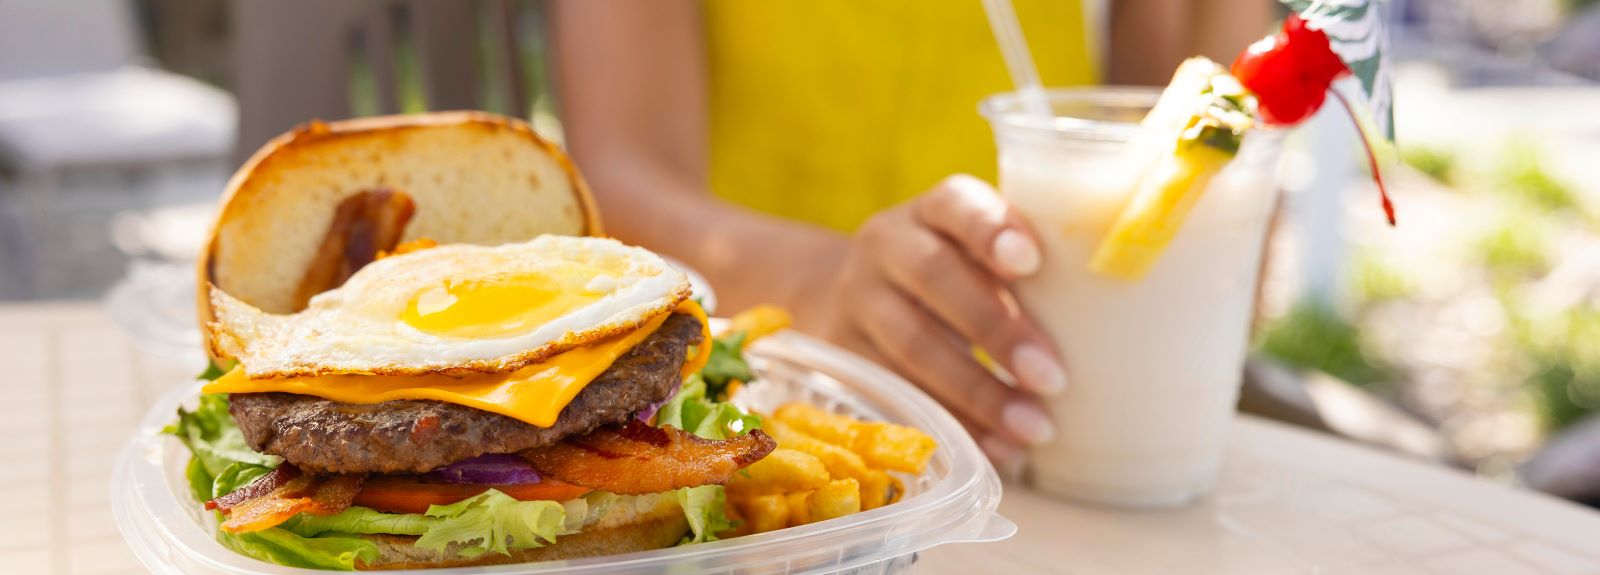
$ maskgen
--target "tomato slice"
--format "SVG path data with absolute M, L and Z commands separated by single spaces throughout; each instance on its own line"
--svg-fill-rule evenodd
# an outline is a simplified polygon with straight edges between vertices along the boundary
M 353 504 L 391 513 L 423 513 L 432 505 L 447 505 L 478 495 L 492 488 L 498 490 L 515 499 L 525 501 L 546 500 L 563 501 L 575 498 L 587 493 L 590 489 L 546 477 L 537 483 L 505 485 L 476 485 L 426 482 L 421 476 L 402 475 L 398 476 L 374 476 L 369 478 L 354 499 Z

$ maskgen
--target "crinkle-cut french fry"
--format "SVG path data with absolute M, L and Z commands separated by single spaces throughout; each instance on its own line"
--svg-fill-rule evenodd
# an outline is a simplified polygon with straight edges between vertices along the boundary
M 860 485 L 855 479 L 847 478 L 833 481 L 811 493 L 808 499 L 809 520 L 822 521 L 861 512 Z
M 870 466 L 908 473 L 917 474 L 921 473 L 936 448 L 936 443 L 930 436 L 914 428 L 888 423 L 862 423 L 856 450 Z
M 866 510 L 874 509 L 889 503 L 891 495 L 890 491 L 895 480 L 882 470 L 874 469 L 869 469 L 863 478 L 858 478 L 861 489 L 861 509 Z
M 731 498 L 726 498 L 724 511 L 728 518 L 733 521 L 734 527 L 730 529 L 722 531 L 716 533 L 717 537 L 724 539 L 753 534 L 754 532 L 752 523 L 744 517 L 743 512 L 739 509 L 738 500 Z
M 785 494 L 786 501 L 789 509 L 788 526 L 799 526 L 813 522 L 812 512 L 809 505 L 809 499 L 814 491 L 805 491 Z
M 845 447 L 861 456 L 867 466 L 909 473 L 920 473 L 936 448 L 936 444 L 931 437 L 914 428 L 891 423 L 858 421 L 846 416 L 831 413 L 805 403 L 792 403 L 781 406 L 772 418 L 826 442 Z
M 773 417 L 821 440 L 853 450 L 859 441 L 859 427 L 860 422 L 849 417 L 832 413 L 805 403 L 790 403 L 777 408 Z
M 844 447 L 832 444 L 810 435 L 782 421 L 769 419 L 763 424 L 763 430 L 773 437 L 781 447 L 800 451 L 813 455 L 819 459 L 834 479 L 851 478 L 861 481 L 870 472 L 861 456 Z
M 790 509 L 785 494 L 773 494 L 733 499 L 734 503 L 740 514 L 748 524 L 750 533 L 762 533 L 784 528 L 789 525 Z
M 735 474 L 725 487 L 729 495 L 753 496 L 812 490 L 826 484 L 830 478 L 824 465 L 814 456 L 797 450 L 780 447 L 763 458 Z

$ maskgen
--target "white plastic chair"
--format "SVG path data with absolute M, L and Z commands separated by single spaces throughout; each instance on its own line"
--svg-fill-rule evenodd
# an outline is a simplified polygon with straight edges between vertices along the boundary
M 232 145 L 236 110 L 228 93 L 189 78 L 140 65 L 141 52 L 130 4 L 124 0 L 4 0 L 0 2 L 0 164 L 19 176 L 80 166 L 137 165 L 176 159 L 225 158 Z
M 110 169 L 112 175 L 125 181 L 139 171 L 169 167 L 176 162 L 225 162 L 233 145 L 237 113 L 233 98 L 224 91 L 189 78 L 142 65 L 143 51 L 130 0 L 0 0 L 0 209 L 0 280 L 0 295 L 41 295 L 40 237 L 48 212 L 58 209 L 63 176 L 73 171 Z

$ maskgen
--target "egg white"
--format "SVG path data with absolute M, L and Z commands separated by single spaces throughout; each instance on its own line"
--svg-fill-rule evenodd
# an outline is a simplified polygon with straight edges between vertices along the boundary
M 212 323 L 214 353 L 239 359 L 249 378 L 357 373 L 401 375 L 511 371 L 579 345 L 637 328 L 653 317 L 669 311 L 689 295 L 688 277 L 652 252 L 609 239 L 545 235 L 525 243 L 496 246 L 447 245 L 377 260 L 358 271 L 342 286 L 313 297 L 305 311 L 284 315 L 265 313 L 214 288 L 211 293 L 217 320 Z M 520 331 L 489 338 L 468 338 L 431 335 L 400 321 L 408 302 L 420 291 L 449 281 L 480 280 L 496 275 L 552 274 L 601 294 L 597 300 Z

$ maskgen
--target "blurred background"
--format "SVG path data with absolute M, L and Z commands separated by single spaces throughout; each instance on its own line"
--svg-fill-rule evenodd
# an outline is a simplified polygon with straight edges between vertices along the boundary
M 1573 483 L 1571 476 L 1600 477 L 1600 172 L 1600 2 L 1600 0 L 1392 0 L 1387 7 L 1395 68 L 1395 127 L 1400 159 L 1390 170 L 1401 226 L 1387 228 L 1345 120 L 1331 114 L 1312 121 L 1283 169 L 1284 200 L 1273 234 L 1248 385 L 1257 391 L 1247 409 L 1594 504 L 1600 503 L 1600 480 Z M 560 124 L 548 81 L 544 3 L 531 0 L 426 1 L 422 0 L 0 0 L 0 300 L 100 300 L 146 352 L 178 362 L 195 361 L 191 268 L 214 205 L 234 167 L 268 138 L 306 120 L 438 109 L 483 109 L 531 119 L 541 132 L 559 139 Z

